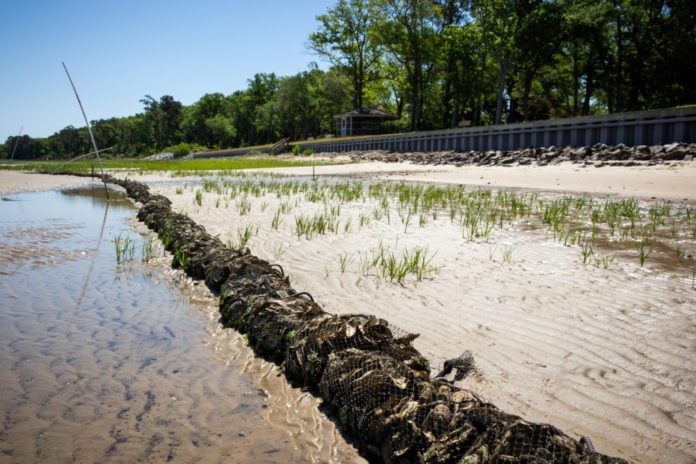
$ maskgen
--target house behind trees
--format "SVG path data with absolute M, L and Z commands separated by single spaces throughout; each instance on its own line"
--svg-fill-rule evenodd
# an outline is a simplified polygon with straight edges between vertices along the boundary
M 336 122 L 336 136 L 372 135 L 381 133 L 381 126 L 384 121 L 397 119 L 396 116 L 387 113 L 379 109 L 362 107 L 347 112 L 335 115 L 334 118 Z

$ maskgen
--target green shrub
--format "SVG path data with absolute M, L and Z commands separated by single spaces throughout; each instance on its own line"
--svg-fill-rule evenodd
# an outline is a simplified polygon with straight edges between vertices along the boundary
M 310 156 L 314 154 L 314 150 L 310 148 L 303 150 L 303 155 L 306 156 Z
M 195 144 L 183 143 L 178 144 L 167 147 L 162 150 L 164 152 L 169 152 L 173 153 L 175 158 L 179 158 L 187 155 L 194 152 L 205 151 L 206 147 L 199 145 Z
M 301 153 L 301 149 L 299 145 L 294 145 L 292 149 L 292 154 L 296 156 L 300 154 Z

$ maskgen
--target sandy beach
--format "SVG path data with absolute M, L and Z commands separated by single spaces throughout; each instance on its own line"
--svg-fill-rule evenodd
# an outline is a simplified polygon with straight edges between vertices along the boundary
M 89 184 L 92 180 L 85 178 L 60 175 L 49 175 L 10 171 L 0 171 L 0 194 L 37 191 L 42 191 L 58 189 L 70 187 L 76 187 Z
M 310 292 L 323 308 L 333 313 L 373 313 L 404 331 L 421 334 L 413 345 L 428 358 L 435 373 L 446 360 L 471 349 L 479 370 L 460 383 L 509 413 L 518 414 L 529 420 L 550 423 L 575 437 L 590 436 L 598 451 L 642 463 L 691 463 L 696 457 L 696 298 L 688 266 L 695 266 L 696 240 L 684 236 L 676 241 L 685 258 L 678 268 L 663 263 L 656 251 L 641 267 L 634 249 L 596 249 L 596 256 L 614 256 L 607 267 L 583 262 L 579 245 L 563 244 L 543 228 L 512 222 L 482 238 L 464 239 L 461 227 L 451 222 L 446 212 L 412 222 L 393 208 L 390 216 L 361 221 L 360 215 L 379 206 L 373 198 L 340 203 L 340 229 L 334 233 L 298 237 L 295 226 L 297 216 L 318 214 L 332 202 L 310 202 L 302 192 L 286 197 L 269 193 L 232 198 L 226 190 L 202 192 L 201 185 L 190 178 L 174 185 L 167 176 L 148 175 L 137 178 L 172 200 L 174 208 L 186 214 L 223 240 L 234 244 L 245 229 L 253 231 L 247 245 L 257 256 L 282 265 L 297 289 Z M 549 200 L 571 191 L 603 196 L 599 199 L 637 197 L 643 209 L 666 199 L 692 209 L 696 200 L 696 165 L 691 163 L 646 167 L 584 168 L 570 164 L 541 167 L 485 167 L 421 166 L 375 162 L 315 168 L 316 175 L 368 181 L 395 180 L 500 188 L 531 189 Z M 434 271 L 420 281 L 391 282 L 366 271 L 363 262 L 367 254 L 381 246 L 394 251 L 427 248 Z M 312 175 L 312 168 L 275 169 L 274 173 L 301 176 Z M 0 172 L 0 184 L 6 193 L 14 175 L 26 181 L 27 175 Z M 285 202 L 289 211 L 274 227 L 273 216 Z M 60 184 L 54 176 L 32 176 L 38 187 L 45 187 L 44 179 Z
M 552 166 L 485 166 L 469 165 L 458 167 L 450 165 L 425 166 L 408 163 L 369 162 L 314 167 L 315 175 L 365 176 L 382 180 L 399 180 L 487 187 L 532 189 L 544 191 L 598 193 L 641 198 L 653 198 L 677 201 L 687 199 L 696 201 L 696 162 L 677 162 L 654 166 L 645 165 L 628 167 L 606 166 L 600 168 L 569 163 L 563 163 Z M 312 175 L 312 167 L 292 167 L 263 170 L 288 175 Z M 332 158 L 336 160 L 348 161 L 348 159 Z
M 548 422 L 577 437 L 588 435 L 599 450 L 638 462 L 692 462 L 696 457 L 696 402 L 693 359 L 696 354 L 696 295 L 689 275 L 671 273 L 649 265 L 641 267 L 629 251 L 608 269 L 582 264 L 578 248 L 553 241 L 546 233 L 513 226 L 496 232 L 488 241 L 463 241 L 461 230 L 443 217 L 422 228 L 412 225 L 405 233 L 402 222 L 393 211 L 392 222 L 376 221 L 358 231 L 298 238 L 293 233 L 293 215 L 318 213 L 323 207 L 298 199 L 297 208 L 277 230 L 271 229 L 272 216 L 282 201 L 272 196 L 250 197 L 251 211 L 241 216 L 233 199 L 225 206 L 224 195 L 205 194 L 199 207 L 195 202 L 195 187 L 177 194 L 175 185 L 154 188 L 209 231 L 233 242 L 241 229 L 259 227 L 247 244 L 257 256 L 284 265 L 296 288 L 311 292 L 326 310 L 336 313 L 368 313 L 382 317 L 405 331 L 421 334 L 414 344 L 430 361 L 434 369 L 468 349 L 474 353 L 480 371 L 461 383 L 505 410 L 535 421 Z M 692 165 L 652 168 L 605 168 L 588 170 L 571 165 L 537 168 L 422 167 L 404 164 L 366 164 L 317 167 L 316 173 L 374 180 L 402 180 L 518 188 L 535 186 L 535 190 L 592 193 L 683 201 L 696 199 Z M 394 248 L 428 247 L 439 270 L 434 277 L 406 285 L 382 282 L 360 271 L 360 253 L 379 247 L 380 241 Z M 341 216 L 356 224 L 358 215 L 374 204 L 342 204 Z M 286 174 L 311 174 L 311 168 L 274 170 Z M 340 259 L 348 261 L 342 273 Z M 693 239 L 683 246 L 694 248 Z

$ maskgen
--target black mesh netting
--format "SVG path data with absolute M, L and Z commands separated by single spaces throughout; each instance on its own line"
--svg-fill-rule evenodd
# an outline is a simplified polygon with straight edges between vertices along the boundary
M 397 331 L 381 318 L 358 314 L 338 316 L 325 313 L 309 294 L 293 289 L 283 269 L 251 255 L 248 250 L 230 249 L 189 218 L 173 211 L 167 197 L 150 194 L 145 184 L 105 176 L 105 180 L 125 188 L 129 196 L 142 204 L 137 217 L 158 234 L 165 246 L 174 256 L 174 265 L 181 267 L 194 278 L 203 279 L 213 291 L 220 292 L 220 323 L 247 335 L 249 344 L 258 355 L 283 365 L 286 377 L 321 397 L 342 430 L 352 436 L 360 449 L 376 460 L 392 463 L 618 463 L 626 461 L 596 453 L 588 439 L 576 440 L 550 425 L 531 423 L 502 411 L 471 392 L 454 386 L 441 375 L 431 379 L 429 362 L 410 344 L 416 336 Z M 458 368 L 457 376 L 473 367 L 473 360 L 466 352 L 458 364 L 446 365 L 443 374 Z

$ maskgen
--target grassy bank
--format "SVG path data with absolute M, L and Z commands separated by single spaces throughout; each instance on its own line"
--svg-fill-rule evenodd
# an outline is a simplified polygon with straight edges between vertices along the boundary
M 292 160 L 272 158 L 253 158 L 237 157 L 231 158 L 153 161 L 149 160 L 129 159 L 103 160 L 103 169 L 134 170 L 140 172 L 153 171 L 194 172 L 209 171 L 255 169 L 320 165 L 333 163 L 313 160 Z M 78 172 L 89 172 L 93 169 L 98 172 L 99 165 L 95 160 L 66 163 L 62 161 L 30 161 L 12 162 L 6 161 L 0 163 L 0 169 L 7 170 L 15 170 L 41 172 L 63 171 Z

